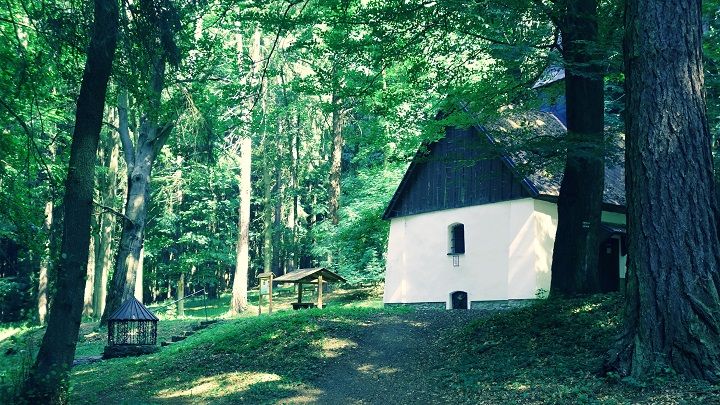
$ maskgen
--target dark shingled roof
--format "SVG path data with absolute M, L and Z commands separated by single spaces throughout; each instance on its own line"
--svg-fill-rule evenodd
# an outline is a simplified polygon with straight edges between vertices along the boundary
M 487 128 L 490 132 L 511 133 L 515 131 L 524 132 L 531 136 L 539 134 L 549 137 L 563 137 L 567 130 L 565 126 L 554 114 L 547 112 L 526 112 L 502 118 L 496 123 Z M 624 162 L 617 162 L 607 159 L 605 169 L 605 188 L 603 198 L 603 204 L 620 207 L 624 207 L 626 203 L 625 196 L 625 183 Z M 540 169 L 526 176 L 527 181 L 534 187 L 540 197 L 558 198 L 560 187 L 562 179 L 562 172 L 558 170 L 549 171 L 545 169 Z M 506 157 L 513 166 L 526 163 L 529 159 L 526 153 L 520 152 L 515 152 Z M 618 140 L 618 148 L 623 148 L 622 141 Z
M 502 161 L 517 174 L 519 180 L 531 195 L 535 198 L 553 201 L 557 200 L 562 179 L 562 167 L 547 165 L 543 157 L 522 151 L 513 150 L 512 146 L 505 145 L 505 141 L 518 143 L 522 147 L 524 139 L 540 136 L 549 139 L 565 137 L 567 129 L 561 120 L 551 112 L 531 111 L 519 113 L 506 114 L 492 124 L 484 126 L 476 125 L 477 132 L 485 136 L 489 142 L 507 151 L 502 155 Z M 626 205 L 624 176 L 624 163 L 607 159 L 605 171 L 605 188 L 603 198 L 603 209 L 611 211 L 624 211 Z M 423 151 L 429 146 L 425 143 L 419 150 L 383 214 L 383 219 L 390 219 L 393 211 L 412 172 L 418 168 L 416 162 L 424 157 Z M 521 173 L 520 166 L 534 169 L 531 173 Z M 625 148 L 620 138 L 617 145 L 619 149 Z
M 124 302 L 122 304 L 118 309 L 109 316 L 108 321 L 126 321 L 130 320 L 141 321 L 158 321 L 159 319 L 153 314 L 142 304 L 136 298 L 132 297 Z
M 324 268 L 309 268 L 307 269 L 300 269 L 287 273 L 282 276 L 273 279 L 273 281 L 279 282 L 306 283 L 317 282 L 317 277 L 322 276 L 324 281 L 333 282 L 338 281 L 345 282 L 346 280 L 338 274 Z

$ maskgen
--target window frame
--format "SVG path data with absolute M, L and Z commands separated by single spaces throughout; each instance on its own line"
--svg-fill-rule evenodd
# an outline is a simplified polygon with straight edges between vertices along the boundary
M 465 232 L 463 223 L 453 223 L 448 226 L 448 256 L 456 256 L 466 254 Z

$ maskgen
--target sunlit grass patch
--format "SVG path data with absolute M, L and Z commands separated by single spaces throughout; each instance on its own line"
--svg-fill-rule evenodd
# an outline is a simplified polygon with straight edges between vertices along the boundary
M 276 374 L 260 372 L 230 372 L 221 374 L 199 378 L 188 384 L 178 387 L 174 387 L 160 390 L 155 396 L 156 398 L 186 400 L 197 400 L 203 397 L 203 401 L 245 391 L 254 384 L 265 382 L 270 382 L 279 381 L 283 378 Z
M 351 340 L 347 339 L 332 337 L 326 337 L 321 340 L 320 345 L 324 358 L 332 358 L 337 357 L 343 352 L 348 349 L 356 348 L 358 344 Z

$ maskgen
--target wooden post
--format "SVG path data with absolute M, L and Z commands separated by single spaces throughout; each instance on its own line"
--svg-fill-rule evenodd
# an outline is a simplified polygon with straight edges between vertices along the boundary
M 262 299 L 262 280 L 261 278 L 259 282 L 258 295 L 258 315 L 261 315 Z
M 274 274 L 272 273 L 271 272 L 268 282 L 269 282 L 268 289 L 268 302 L 269 308 L 268 313 L 272 315 L 272 302 L 273 282 L 273 278 Z
M 302 289 L 303 285 L 302 283 L 298 283 L 298 303 L 301 303 L 302 301 Z
M 318 293 L 317 304 L 318 308 L 322 308 L 323 304 L 323 300 L 322 293 L 323 293 L 322 289 L 322 285 L 323 279 L 321 275 L 317 278 L 318 284 Z

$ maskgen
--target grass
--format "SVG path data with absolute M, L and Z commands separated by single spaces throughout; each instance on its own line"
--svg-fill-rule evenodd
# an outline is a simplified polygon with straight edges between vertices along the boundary
M 409 309 L 383 309 L 376 289 L 335 290 L 329 297 L 329 305 L 325 310 L 283 311 L 256 317 L 256 311 L 236 319 L 227 319 L 153 355 L 104 361 L 73 368 L 71 380 L 71 402 L 79 404 L 181 404 L 285 403 L 317 399 L 316 380 L 331 360 L 353 346 L 360 331 L 378 317 L 401 313 Z M 543 300 L 525 308 L 497 313 L 457 328 L 438 330 L 438 347 L 427 348 L 443 360 L 444 366 L 418 380 L 441 385 L 445 397 L 461 403 L 512 404 L 702 404 L 720 403 L 720 387 L 697 381 L 687 381 L 668 373 L 647 381 L 635 381 L 601 373 L 605 354 L 620 326 L 622 298 L 616 294 L 566 300 Z M 16 326 L 0 329 L 0 374 L 20 369 L 29 358 L 43 330 Z M 171 312 L 161 313 L 160 337 L 170 336 L 203 318 L 196 316 L 202 303 L 197 300 L 188 303 L 187 317 L 177 318 Z M 99 354 L 104 344 L 104 333 L 91 323 L 82 326 L 77 356 Z M 279 291 L 275 308 L 285 308 L 294 298 L 294 292 Z M 215 316 L 223 316 L 229 297 L 221 297 L 212 304 Z M 9 347 L 25 350 L 24 354 L 3 355 Z
M 266 316 L 258 317 L 258 293 L 256 289 L 248 292 L 249 308 L 240 317 L 239 321 L 230 321 L 227 314 L 230 300 L 230 294 L 223 294 L 218 299 L 207 300 L 201 297 L 192 297 L 185 301 L 185 316 L 177 317 L 174 304 L 164 303 L 149 305 L 150 309 L 160 318 L 158 329 L 158 342 L 167 340 L 207 317 L 211 319 L 228 319 L 233 328 L 255 330 L 259 328 L 275 328 L 274 321 L 264 320 Z M 44 332 L 44 328 L 14 324 L 0 325 L 0 398 L 9 398 L 16 389 L 22 377 L 32 364 Z M 360 314 L 379 311 L 382 306 L 379 287 L 351 289 L 334 288 L 325 295 L 326 310 L 320 312 L 329 314 L 337 311 L 341 319 L 350 319 L 352 314 Z M 97 356 L 102 354 L 106 342 L 107 328 L 99 326 L 99 322 L 87 320 L 81 325 L 75 357 Z M 267 319 L 285 319 L 308 321 L 313 318 L 306 318 L 316 311 L 290 311 L 291 307 L 290 303 L 296 301 L 296 293 L 293 287 L 281 287 L 274 290 L 273 308 L 275 313 Z M 132 364 L 143 363 L 143 358 L 103 361 L 111 365 L 110 369 L 102 371 L 114 375 Z M 154 360 L 171 364 L 177 359 L 171 356 L 168 360 L 164 355 L 174 353 L 174 349 L 164 349 L 160 354 L 153 356 Z M 308 301 L 314 298 L 314 294 L 309 287 L 305 287 L 304 300 Z M 229 326 L 223 325 L 213 331 L 212 336 L 225 330 Z M 115 386 L 122 386 L 122 381 L 107 379 Z M 187 347 L 196 339 L 191 336 L 182 347 Z M 227 377 L 235 384 L 240 377 L 236 375 Z M 264 301 L 263 314 L 267 314 L 267 301 Z M 104 397 L 92 390 L 90 396 Z M 250 374 L 245 376 L 251 380 L 258 377 Z M 82 366 L 72 369 L 82 371 Z M 307 333 L 308 328 L 298 330 Z M 166 383 L 172 380 L 159 379 Z M 122 397 L 115 398 L 122 403 Z M 365 307 L 367 311 L 356 309 Z M 283 322 L 291 326 L 293 322 Z M 249 332 L 250 337 L 257 332 Z M 201 336 L 210 336 L 206 332 Z M 168 394 L 159 394 L 158 398 Z M 91 404 L 95 400 L 87 399 Z M 308 339 L 313 340 L 312 336 L 308 335 Z M 301 314 L 294 319 L 295 314 Z M 119 369 L 114 369 L 116 363 Z M 172 367 L 168 372 L 173 373 Z
M 670 374 L 656 377 L 648 381 L 636 381 L 602 373 L 603 359 L 619 330 L 622 318 L 622 296 L 618 293 L 571 300 L 544 300 L 526 308 L 500 313 L 476 322 L 451 337 L 457 344 L 444 348 L 449 367 L 440 371 L 457 396 L 485 403 L 561 404 L 669 404 L 720 403 L 720 387 L 697 381 L 687 381 Z
M 262 403 L 305 395 L 312 390 L 311 381 L 319 375 L 326 361 L 336 355 L 338 341 L 334 336 L 360 326 L 366 318 L 387 312 L 381 309 L 336 306 L 322 310 L 316 309 L 292 312 L 286 311 L 271 315 L 227 321 L 214 326 L 156 354 L 139 358 L 115 359 L 74 368 L 71 383 L 71 403 L 214 403 L 221 404 L 244 403 Z

